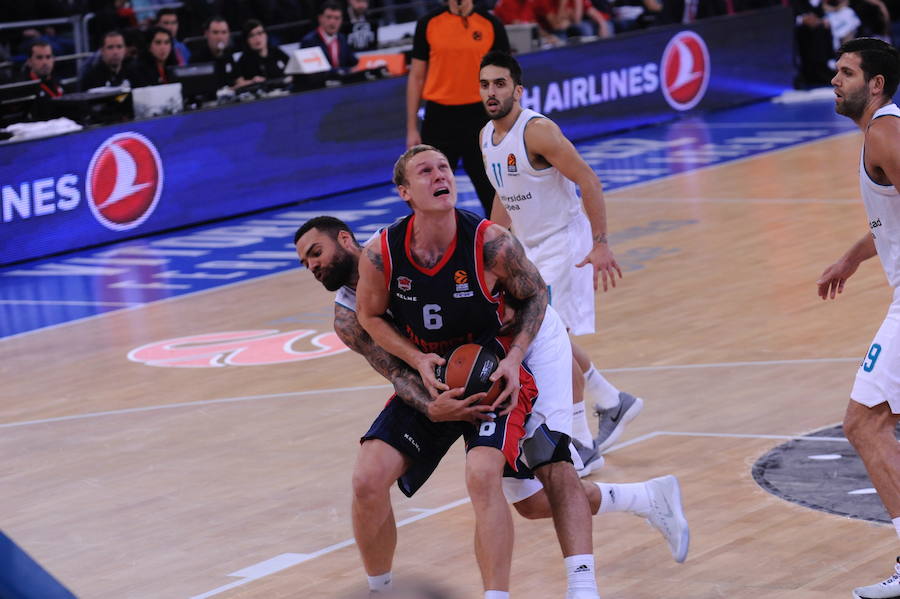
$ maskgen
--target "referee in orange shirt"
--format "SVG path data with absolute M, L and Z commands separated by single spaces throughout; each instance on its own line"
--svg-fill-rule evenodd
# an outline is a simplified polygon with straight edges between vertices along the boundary
M 449 0 L 447 7 L 433 12 L 420 19 L 416 27 L 407 87 L 407 148 L 422 143 L 433 145 L 444 153 L 455 170 L 461 157 L 464 168 L 474 185 L 486 217 L 490 215 L 495 190 L 487 177 L 478 143 L 479 132 L 488 120 L 480 99 L 478 77 L 481 58 L 491 50 L 511 51 L 504 26 L 489 12 L 474 7 L 474 0 Z M 424 122 L 420 136 L 417 115 L 422 98 L 426 101 Z

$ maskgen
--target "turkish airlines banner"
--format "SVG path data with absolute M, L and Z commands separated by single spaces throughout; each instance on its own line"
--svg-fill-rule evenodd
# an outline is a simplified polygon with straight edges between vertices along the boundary
M 393 162 L 405 148 L 405 78 L 395 78 L 88 130 L 59 137 L 0 146 L 0 265 L 7 264 L 352 190 L 390 181 Z M 521 56 L 525 82 L 524 104 L 554 119 L 574 141 L 675 118 L 687 113 L 727 107 L 775 96 L 789 87 L 793 76 L 792 55 L 793 20 L 789 8 L 779 7 L 758 12 L 701 21 L 693 25 L 662 27 L 586 44 Z

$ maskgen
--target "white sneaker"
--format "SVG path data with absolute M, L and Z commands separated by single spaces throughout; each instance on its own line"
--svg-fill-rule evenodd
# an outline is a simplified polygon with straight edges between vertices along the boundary
M 900 598 L 900 557 L 898 557 L 895 566 L 895 573 L 887 579 L 879 583 L 863 587 L 859 587 L 853 590 L 852 595 L 855 599 L 893 599 Z
M 600 595 L 595 591 L 591 591 L 581 590 L 575 591 L 569 590 L 566 594 L 565 599 L 600 599 Z
M 668 543 L 673 557 L 678 564 L 684 562 L 688 553 L 690 537 L 689 527 L 683 512 L 679 481 L 675 476 L 668 475 L 652 479 L 646 482 L 650 497 L 650 512 L 646 516 L 647 522 L 661 533 Z
M 596 441 L 593 442 L 591 447 L 586 447 L 573 438 L 572 442 L 578 453 L 582 462 L 582 468 L 576 471 L 579 477 L 583 478 L 587 476 L 604 465 L 606 459 L 598 452 Z

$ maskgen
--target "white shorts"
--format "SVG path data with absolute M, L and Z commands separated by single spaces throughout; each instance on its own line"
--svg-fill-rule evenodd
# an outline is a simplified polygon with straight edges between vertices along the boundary
M 851 399 L 870 408 L 886 401 L 889 405 L 893 414 L 900 414 L 900 288 L 894 290 L 893 300 L 886 317 L 875 336 L 859 369 L 851 393 Z
M 536 478 L 522 479 L 518 479 L 510 477 L 504 477 L 502 480 L 502 487 L 504 495 L 509 504 L 513 504 L 528 498 L 542 490 L 544 485 Z M 579 470 L 583 468 L 583 464 L 580 456 L 574 445 L 570 444 L 570 451 L 575 469 Z
M 567 328 L 574 336 L 595 333 L 595 298 L 593 284 L 593 271 L 590 264 L 580 268 L 574 266 L 582 261 L 592 248 L 592 240 L 590 224 L 586 216 L 582 213 L 575 219 L 564 230 L 551 236 L 535 247 L 525 248 L 526 256 L 535 264 L 549 288 L 551 305 L 555 308 Z
M 524 362 L 533 374 L 538 391 L 538 397 L 534 403 L 532 411 L 525 425 L 525 433 L 523 440 L 531 438 L 542 424 L 546 424 L 548 429 L 572 436 L 572 359 L 571 345 L 562 321 L 554 309 L 548 305 L 540 329 L 526 352 Z

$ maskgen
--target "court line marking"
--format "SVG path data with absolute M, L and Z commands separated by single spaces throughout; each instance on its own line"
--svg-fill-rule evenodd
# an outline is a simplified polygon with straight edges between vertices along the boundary
M 845 136 L 859 134 L 856 129 L 839 133 L 827 134 L 822 137 L 734 159 L 726 159 L 721 162 L 695 167 L 681 172 L 673 173 L 647 181 L 639 181 L 631 184 L 627 184 L 610 191 L 607 195 L 607 200 L 611 200 L 622 191 L 637 187 L 666 181 L 674 177 L 697 173 L 723 166 L 742 163 L 746 161 L 780 153 L 813 144 L 840 138 Z M 289 272 L 300 269 L 299 266 L 293 269 L 289 269 L 241 281 L 172 297 L 142 303 L 123 309 L 85 317 L 19 333 L 9 336 L 0 338 L 0 343 L 28 335 L 78 323 L 98 318 L 102 318 L 122 312 L 141 308 L 151 304 L 157 304 L 174 300 L 178 300 L 213 291 L 217 291 L 244 284 L 260 281 Z M 604 139 L 602 135 L 595 139 Z M 577 143 L 582 144 L 587 143 L 582 141 Z M 147 238 L 155 237 L 151 235 Z
M 391 388 L 390 384 L 352 387 L 329 388 L 310 390 L 194 401 L 88 413 L 25 421 L 5 423 L 0 423 L 0 429 L 21 427 L 32 425 L 81 420 L 107 416 L 112 416 L 161 410 L 242 402 L 266 399 L 282 399 L 320 394 L 351 392 Z M 701 364 L 673 365 L 663 365 L 601 369 L 600 372 L 641 372 L 665 370 L 678 370 L 712 368 L 747 367 L 856 362 L 861 362 L 860 358 L 814 358 L 808 359 L 728 362 Z
M 307 554 L 282 554 L 227 575 L 231 577 L 244 576 L 241 580 L 235 581 L 198 595 L 194 595 L 189 599 L 207 599 L 231 589 L 266 577 L 271 574 L 354 545 L 356 538 L 351 538 Z M 674 431 L 654 431 L 613 446 L 607 453 L 617 451 L 636 444 L 662 436 L 684 436 L 751 439 L 806 440 L 815 441 L 848 441 L 842 437 L 808 437 L 801 435 L 782 435 L 692 432 Z M 432 509 L 426 509 L 414 516 L 397 522 L 398 528 L 450 510 L 472 502 L 469 498 L 465 497 Z M 270 566 L 273 562 L 279 565 L 276 570 Z
M 613 196 L 611 191 L 607 201 L 614 202 L 643 203 L 659 203 L 676 204 L 699 203 L 722 204 L 775 204 L 802 205 L 807 204 L 824 205 L 851 205 L 860 204 L 860 199 L 841 199 L 775 198 L 669 198 L 623 197 Z
M 0 300 L 0 305 L 52 305 L 75 306 L 101 306 L 124 307 L 135 307 L 145 305 L 144 303 L 128 302 L 92 301 L 62 300 L 39 300 L 18 299 L 14 300 Z

